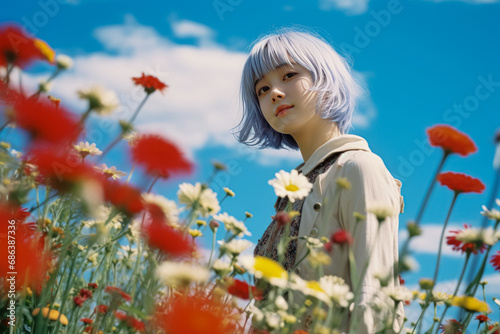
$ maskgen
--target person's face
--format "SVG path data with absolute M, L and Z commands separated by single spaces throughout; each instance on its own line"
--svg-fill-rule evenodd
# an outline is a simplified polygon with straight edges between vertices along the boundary
M 264 117 L 273 129 L 278 132 L 292 135 L 308 124 L 313 119 L 321 117 L 316 112 L 316 92 L 308 91 L 313 85 L 312 77 L 309 71 L 301 65 L 293 63 L 292 65 L 286 65 L 279 67 L 268 73 L 256 83 L 255 88 L 261 110 Z

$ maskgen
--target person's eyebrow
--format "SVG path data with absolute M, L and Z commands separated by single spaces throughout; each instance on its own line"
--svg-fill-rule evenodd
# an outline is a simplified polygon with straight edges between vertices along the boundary
M 292 66 L 293 66 L 294 63 L 291 64 L 287 63 L 281 63 L 283 64 L 279 64 L 276 68 L 275 66 L 275 70 L 289 65 Z M 258 77 L 254 83 L 254 91 L 256 86 L 263 78 L 261 76 L 259 79 Z

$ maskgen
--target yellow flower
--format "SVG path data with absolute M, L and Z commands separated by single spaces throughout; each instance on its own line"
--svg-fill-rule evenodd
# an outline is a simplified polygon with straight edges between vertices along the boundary
M 252 218 L 253 216 L 254 215 L 248 212 L 245 212 L 246 219 L 247 218 Z
M 342 189 L 346 189 L 347 190 L 351 189 L 351 184 L 347 178 L 343 177 L 340 177 L 335 180 L 336 185 Z
M 286 286 L 288 279 L 288 273 L 280 264 L 273 260 L 266 257 L 260 256 L 254 256 L 256 257 L 251 256 L 242 257 L 240 260 L 244 267 L 258 278 L 262 278 L 266 279 L 270 283 L 277 286 L 282 287 Z
M 54 63 L 55 57 L 55 53 L 52 49 L 46 42 L 39 39 L 35 39 L 34 42 L 35 47 L 39 50 L 49 63 Z
M 431 290 L 434 285 L 434 281 L 431 279 L 427 278 L 423 278 L 419 280 L 419 284 L 421 289 L 426 290 Z
M 44 318 L 48 318 L 47 317 L 51 320 L 56 321 L 58 318 L 62 325 L 68 325 L 68 320 L 66 316 L 62 314 L 58 313 L 60 312 L 56 310 L 51 310 L 47 307 L 42 308 L 42 315 Z M 32 313 L 33 316 L 37 316 L 40 312 L 40 308 L 36 308 Z
M 235 195 L 235 194 L 230 188 L 226 187 L 223 188 L 223 189 L 225 192 L 227 196 L 234 197 Z
M 7 142 L 2 141 L 1 143 L 0 141 L 0 146 L 5 149 L 8 150 L 11 148 L 11 144 Z
M 478 312 L 485 313 L 489 311 L 489 308 L 487 303 L 481 301 L 474 297 L 466 296 L 459 296 L 461 297 L 454 296 L 451 301 L 451 305 L 460 307 L 470 312 Z
M 203 220 L 196 220 L 196 224 L 200 227 L 202 226 L 206 226 L 208 224 Z
M 194 229 L 189 229 L 189 234 L 194 238 L 198 237 L 203 236 L 202 232 L 200 230 Z

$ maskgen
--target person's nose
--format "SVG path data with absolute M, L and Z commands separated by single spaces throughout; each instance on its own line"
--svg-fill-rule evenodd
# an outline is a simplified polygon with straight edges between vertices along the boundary
M 281 90 L 277 88 L 273 88 L 271 96 L 272 98 L 272 102 L 274 103 L 281 100 L 285 97 L 285 93 Z

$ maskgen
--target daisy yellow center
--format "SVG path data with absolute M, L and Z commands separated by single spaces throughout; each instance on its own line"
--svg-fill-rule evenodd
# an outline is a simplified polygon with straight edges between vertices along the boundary
M 308 288 L 315 291 L 319 292 L 323 292 L 323 289 L 320 287 L 319 282 L 315 281 L 307 281 L 306 284 L 307 288 Z
M 254 266 L 254 270 L 261 273 L 263 277 L 268 278 L 288 278 L 288 274 L 281 265 L 274 261 L 266 257 L 256 256 Z
M 299 189 L 296 185 L 292 184 L 290 184 L 285 187 L 286 190 L 294 192 L 299 190 Z

